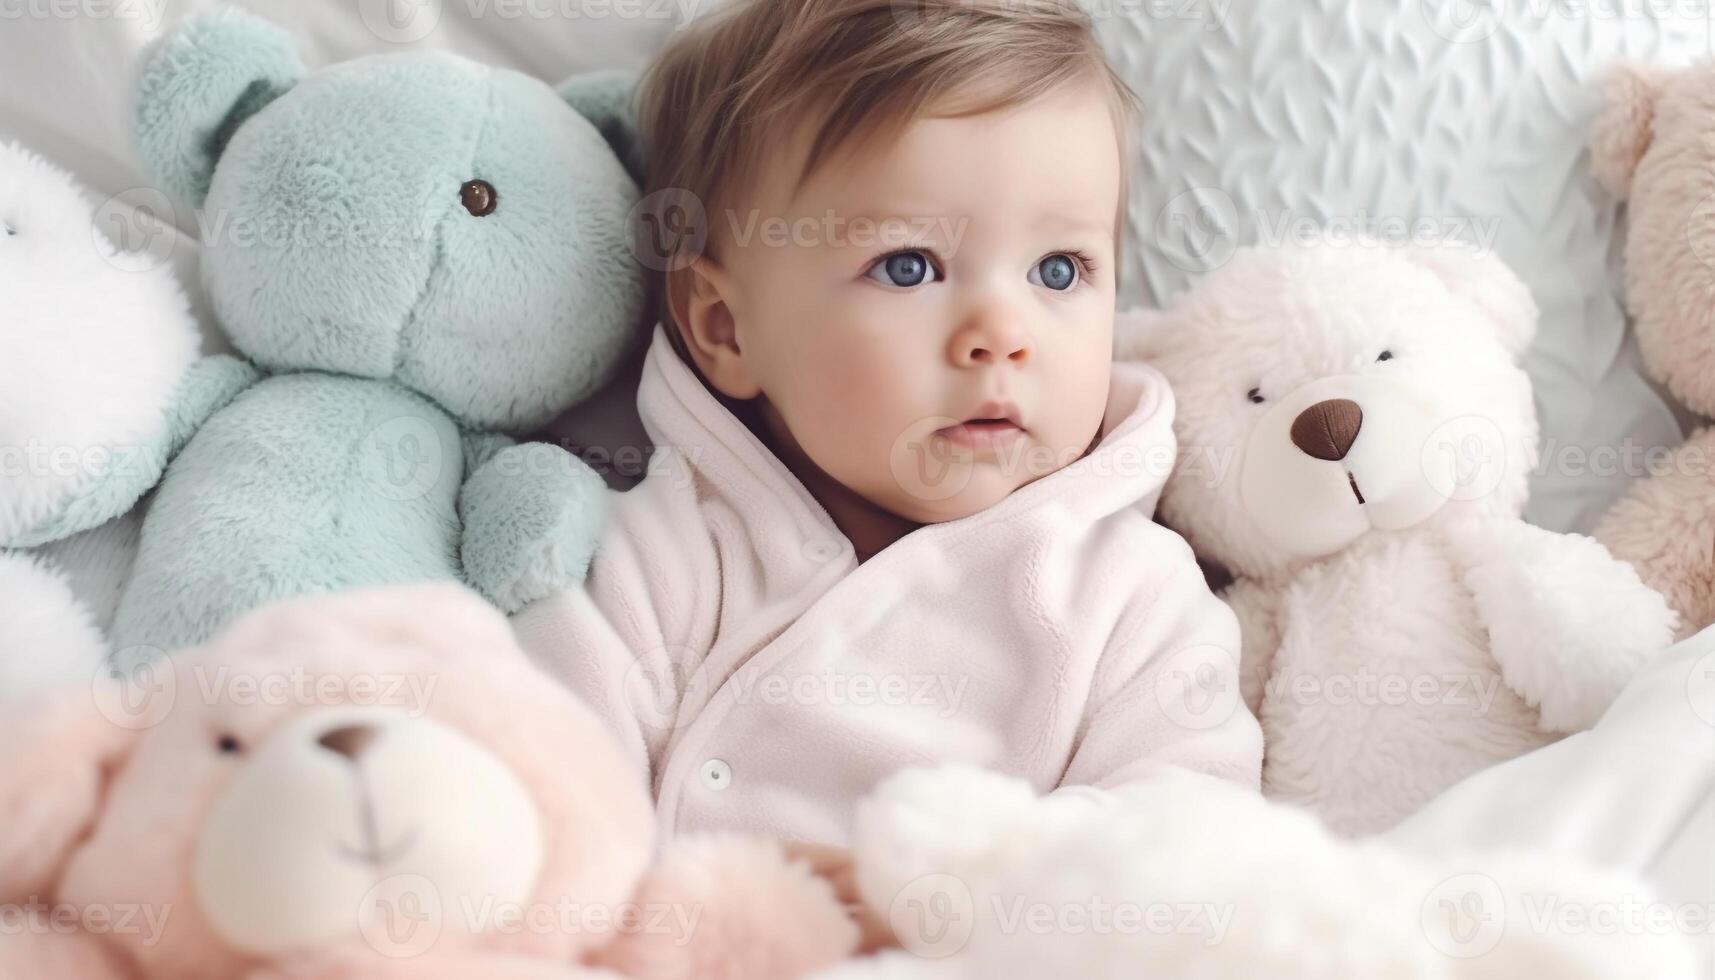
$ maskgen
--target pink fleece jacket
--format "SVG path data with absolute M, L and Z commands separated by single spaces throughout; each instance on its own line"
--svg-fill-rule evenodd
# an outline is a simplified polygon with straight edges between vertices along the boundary
M 1262 751 L 1261 730 L 1238 694 L 1238 624 L 1228 608 L 1210 593 L 1186 543 L 1150 518 L 1175 450 L 1172 397 L 1163 377 L 1141 364 L 1116 365 L 1100 444 L 1086 456 L 1021 488 L 982 513 L 912 531 L 862 564 L 828 515 L 787 468 L 709 392 L 656 328 L 637 404 L 657 453 L 639 486 L 613 498 L 613 525 L 582 588 L 564 590 L 518 612 L 513 625 L 531 656 L 593 705 L 653 785 L 663 833 L 721 829 L 844 844 L 855 803 L 880 780 L 904 767 L 959 761 L 1027 778 L 1041 791 L 1070 786 L 1112 787 L 1168 763 L 1257 785 Z

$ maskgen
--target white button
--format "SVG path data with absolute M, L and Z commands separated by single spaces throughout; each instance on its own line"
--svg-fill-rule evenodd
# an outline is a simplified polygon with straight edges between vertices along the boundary
M 725 761 L 714 759 L 704 763 L 701 769 L 701 779 L 704 786 L 711 791 L 722 791 L 728 788 L 732 779 L 732 772 L 730 767 Z

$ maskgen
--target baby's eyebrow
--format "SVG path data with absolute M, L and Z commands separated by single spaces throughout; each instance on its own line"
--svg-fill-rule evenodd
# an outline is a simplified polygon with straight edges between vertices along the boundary
M 1042 213 L 1031 226 L 1038 230 L 1065 232 L 1081 232 L 1104 236 L 1112 233 L 1113 219 L 1111 214 L 1098 218 L 1085 215 L 1070 215 L 1063 211 L 1053 210 Z

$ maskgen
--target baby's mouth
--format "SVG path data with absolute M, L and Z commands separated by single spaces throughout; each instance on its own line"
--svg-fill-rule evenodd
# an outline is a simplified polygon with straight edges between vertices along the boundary
M 955 444 L 971 448 L 988 448 L 1006 445 L 1023 436 L 1025 430 L 1010 418 L 975 418 L 936 430 L 937 435 Z

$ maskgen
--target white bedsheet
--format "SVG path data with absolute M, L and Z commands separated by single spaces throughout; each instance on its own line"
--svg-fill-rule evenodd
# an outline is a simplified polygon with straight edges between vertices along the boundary
M 1708 931 L 1715 916 L 1715 626 L 1679 644 L 1631 684 L 1596 727 L 1462 781 L 1383 837 L 1414 849 L 1445 855 L 1482 848 L 1539 848 L 1634 872 L 1654 887 L 1653 901 L 1685 923 L 1701 922 L 1704 932 L 1687 938 L 1699 944 L 1704 977 L 1715 977 L 1715 934 Z

